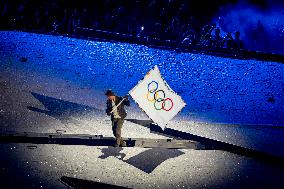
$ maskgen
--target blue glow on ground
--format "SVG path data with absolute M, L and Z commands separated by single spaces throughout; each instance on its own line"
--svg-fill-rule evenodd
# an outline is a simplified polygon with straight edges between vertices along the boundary
M 283 97 L 284 91 L 284 64 L 251 60 L 240 60 L 199 54 L 183 53 L 149 48 L 141 45 L 109 42 L 99 42 L 62 37 L 18 32 L 0 32 L 0 49 L 3 62 L 8 61 L 14 57 L 28 57 L 28 63 L 17 63 L 17 69 L 30 70 L 52 77 L 56 77 L 68 80 L 77 85 L 90 87 L 96 90 L 104 90 L 111 88 L 121 95 L 126 94 L 154 65 L 158 66 L 165 79 L 174 91 L 183 97 L 187 105 L 180 114 L 186 116 L 189 120 L 216 123 L 284 125 L 284 101 Z

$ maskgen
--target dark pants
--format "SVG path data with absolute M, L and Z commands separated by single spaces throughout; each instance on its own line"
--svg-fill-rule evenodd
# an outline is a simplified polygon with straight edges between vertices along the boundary
M 115 136 L 116 140 L 116 144 L 117 146 L 125 144 L 124 143 L 124 142 L 121 136 L 121 132 L 122 126 L 124 122 L 124 120 L 120 118 L 118 119 L 113 119 L 112 122 L 112 127 L 113 135 Z

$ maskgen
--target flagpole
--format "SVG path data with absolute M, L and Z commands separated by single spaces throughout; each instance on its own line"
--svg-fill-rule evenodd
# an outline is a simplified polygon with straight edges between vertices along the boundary
M 112 111 L 109 113 L 113 113 L 113 112 L 117 107 L 121 105 L 121 103 L 127 98 L 123 98 L 119 103 L 118 105 L 117 103 L 117 105 L 113 107 Z

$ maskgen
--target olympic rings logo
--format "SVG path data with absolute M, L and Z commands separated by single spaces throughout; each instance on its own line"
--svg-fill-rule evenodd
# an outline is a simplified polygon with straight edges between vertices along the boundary
M 165 94 L 164 90 L 159 90 L 158 87 L 159 87 L 157 82 L 156 81 L 152 81 L 148 84 L 148 88 L 147 99 L 148 101 L 154 103 L 154 108 L 157 110 L 162 110 L 169 111 L 173 108 L 174 104 L 171 98 L 166 98 L 166 94 Z

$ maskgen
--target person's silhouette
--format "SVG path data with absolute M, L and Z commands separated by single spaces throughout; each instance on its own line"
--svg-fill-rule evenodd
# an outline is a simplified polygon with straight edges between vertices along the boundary
M 219 48 L 223 47 L 223 42 L 222 44 L 223 40 L 223 39 L 220 34 L 220 28 L 216 28 L 214 31 L 214 35 L 212 36 L 212 40 L 213 46 Z
M 234 40 L 231 34 L 231 32 L 228 32 L 226 38 L 225 36 L 226 46 L 225 47 L 229 49 L 232 49 L 234 46 Z
M 243 41 L 240 39 L 240 33 L 241 32 L 237 31 L 235 32 L 235 36 L 233 48 L 236 49 L 243 49 L 244 47 Z

